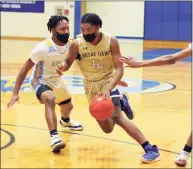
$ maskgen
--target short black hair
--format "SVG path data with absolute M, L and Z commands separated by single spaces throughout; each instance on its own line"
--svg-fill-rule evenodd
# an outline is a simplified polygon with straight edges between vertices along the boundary
M 69 22 L 69 19 L 66 17 L 64 16 L 55 15 L 51 16 L 47 24 L 48 30 L 49 31 L 51 32 L 51 29 L 56 27 L 57 25 L 60 21 L 65 20 L 68 22 Z
M 81 24 L 84 23 L 88 23 L 93 25 L 100 26 L 101 29 L 102 25 L 102 20 L 101 19 L 97 14 L 93 13 L 87 13 L 83 15 L 81 19 Z

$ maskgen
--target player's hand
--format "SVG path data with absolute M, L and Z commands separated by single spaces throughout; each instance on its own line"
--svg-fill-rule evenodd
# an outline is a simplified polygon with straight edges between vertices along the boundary
M 120 80 L 117 84 L 117 85 L 125 87 L 129 87 L 128 86 L 127 82 L 123 81 Z
M 101 93 L 104 97 L 110 98 L 110 91 L 106 89 Z
M 59 75 L 63 75 L 63 71 L 64 72 L 62 67 L 60 66 L 59 68 L 59 65 L 56 69 L 56 71 Z
M 124 67 L 139 68 L 140 66 L 140 61 L 138 61 L 135 59 L 131 57 L 126 58 L 126 57 L 123 56 L 119 58 L 119 61 L 127 65 L 123 66 Z
M 7 105 L 7 108 L 11 108 L 9 107 L 13 106 L 13 104 L 17 101 L 19 104 L 19 96 L 14 94 L 13 95 L 10 101 Z
M 66 62 L 63 62 L 65 63 L 61 65 L 57 65 L 56 71 L 59 75 L 63 75 L 63 71 L 64 73 L 68 68 L 68 66 Z

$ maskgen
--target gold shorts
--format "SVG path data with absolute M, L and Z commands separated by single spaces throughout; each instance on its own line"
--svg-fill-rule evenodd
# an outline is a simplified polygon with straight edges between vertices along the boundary
M 110 78 L 106 78 L 98 81 L 90 81 L 85 79 L 84 82 L 84 88 L 89 102 L 98 94 L 99 94 L 105 90 L 108 86 L 112 78 L 113 77 L 108 77 Z

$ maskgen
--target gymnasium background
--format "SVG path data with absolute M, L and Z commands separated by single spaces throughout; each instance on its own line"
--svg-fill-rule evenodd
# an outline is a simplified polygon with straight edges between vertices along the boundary
M 32 49 L 34 48 L 37 43 L 49 36 L 49 33 L 46 25 L 48 20 L 51 15 L 58 14 L 66 15 L 70 21 L 70 31 L 73 38 L 80 33 L 80 16 L 86 12 L 93 12 L 98 14 L 102 18 L 103 22 L 102 30 L 111 33 L 119 39 L 121 48 L 122 55 L 127 56 L 131 56 L 142 59 L 147 59 L 157 57 L 162 54 L 172 53 L 186 47 L 192 40 L 192 1 L 145 1 L 116 2 L 76 1 L 60 1 L 56 2 L 52 1 L 38 2 L 28 4 L 29 8 L 22 11 L 22 9 L 27 4 L 15 3 L 16 5 L 20 5 L 21 9 L 14 9 L 13 2 L 11 3 L 7 1 L 1 1 L 1 62 L 4 64 L 14 63 L 19 64 L 24 63 Z M 36 10 L 32 11 L 33 5 L 36 5 Z M 5 5 L 9 3 L 9 8 Z M 184 61 L 191 61 L 188 59 Z

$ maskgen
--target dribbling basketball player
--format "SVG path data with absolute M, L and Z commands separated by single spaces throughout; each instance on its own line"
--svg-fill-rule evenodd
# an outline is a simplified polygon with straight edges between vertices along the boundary
M 102 25 L 102 20 L 97 14 L 87 13 L 81 17 L 81 26 L 82 34 L 78 35 L 76 40 L 73 41 L 69 51 L 69 56 L 63 66 L 58 67 L 59 71 L 67 71 L 71 66 L 74 60 L 77 60 L 77 63 L 84 77 L 84 87 L 89 101 L 93 99 L 97 95 L 101 93 L 107 97 L 111 97 L 114 105 L 115 110 L 112 117 L 104 121 L 97 121 L 102 130 L 106 133 L 111 133 L 115 125 L 116 124 L 123 128 L 127 133 L 141 145 L 145 152 L 145 154 L 141 157 L 141 161 L 147 163 L 151 163 L 160 160 L 160 154 L 158 149 L 156 145 L 151 145 L 144 136 L 138 128 L 129 120 L 124 117 L 121 110 L 121 105 L 120 92 L 116 89 L 116 85 L 121 79 L 123 75 L 122 63 L 117 59 L 121 56 L 118 42 L 116 38 L 107 33 L 99 31 Z

